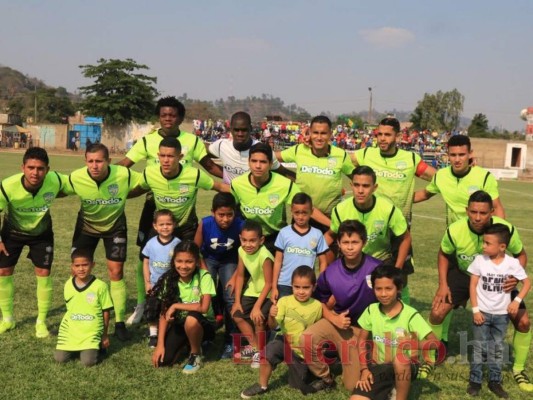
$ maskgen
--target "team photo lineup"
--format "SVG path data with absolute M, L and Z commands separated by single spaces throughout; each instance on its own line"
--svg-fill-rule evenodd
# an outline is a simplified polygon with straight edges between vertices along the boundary
M 418 153 L 400 148 L 400 122 L 392 115 L 381 120 L 374 132 L 374 145 L 349 152 L 332 144 L 333 127 L 329 117 L 318 115 L 309 122 L 304 140 L 280 151 L 253 137 L 251 115 L 242 111 L 232 115 L 228 124 L 231 135 L 206 144 L 198 135 L 179 130 L 187 112 L 182 103 L 172 96 L 159 99 L 155 111 L 161 126 L 138 140 L 118 162 L 112 161 L 107 146 L 91 142 L 80 156 L 86 166 L 67 172 L 53 170 L 53 157 L 42 147 L 27 148 L 22 157 L 22 172 L 0 180 L 0 210 L 2 217 L 0 236 L 0 339 L 16 333 L 19 322 L 15 305 L 15 267 L 27 254 L 35 273 L 34 336 L 49 345 L 50 363 L 78 362 L 88 367 L 107 363 L 113 340 L 131 344 L 139 339 L 131 331 L 140 326 L 147 332 L 141 344 L 150 348 L 151 365 L 156 368 L 176 366 L 183 375 L 201 374 L 207 363 L 229 363 L 258 370 L 255 382 L 233 390 L 236 398 L 269 397 L 274 391 L 269 384 L 276 368 L 284 362 L 288 372 L 280 379 L 303 394 L 344 392 L 351 399 L 410 399 L 413 386 L 433 379 L 454 349 L 448 347 L 454 310 L 462 307 L 468 310 L 469 375 L 463 383 L 463 397 L 491 395 L 508 399 L 511 386 L 526 396 L 533 391 L 533 385 L 528 376 L 531 330 L 525 302 L 530 288 L 526 252 L 518 228 L 508 221 L 495 176 L 476 164 L 468 135 L 450 135 L 446 148 L 449 165 L 439 169 L 425 162 Z M 430 250 L 435 259 L 430 277 L 439 284 L 429 307 L 419 311 L 412 302 L 410 289 L 421 283 L 417 275 L 417 245 L 411 232 L 413 208 L 439 194 L 446 206 L 438 216 L 446 221 L 438 248 Z M 55 264 L 54 222 L 49 208 L 65 202 L 79 204 L 79 213 L 71 218 L 70 274 L 62 293 L 53 293 L 52 274 Z M 137 230 L 128 229 L 125 204 L 138 197 L 144 199 Z M 63 316 L 56 332 L 48 321 L 54 296 L 64 298 Z M 197 213 L 197 201 L 213 191 L 210 213 Z M 96 247 L 103 247 L 107 276 L 101 266 L 94 272 Z M 137 242 L 136 265 L 126 265 L 129 242 Z M 512 350 L 511 380 L 504 380 L 505 364 L 510 362 L 507 346 Z M 135 276 L 135 288 L 126 284 L 125 275 Z M 127 303 L 134 297 L 136 304 L 132 312 Z M 26 301 L 34 303 L 33 295 L 26 294 Z M 142 161 L 144 169 L 131 168 Z M 509 325 L 513 336 L 506 340 Z

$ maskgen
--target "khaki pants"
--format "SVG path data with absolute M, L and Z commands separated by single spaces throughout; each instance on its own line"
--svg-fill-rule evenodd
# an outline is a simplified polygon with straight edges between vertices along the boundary
M 322 352 L 323 345 L 329 345 L 329 350 L 337 350 L 342 366 L 342 376 L 344 387 L 350 391 L 354 389 L 356 383 L 359 379 L 360 373 L 359 355 L 357 341 L 357 337 L 361 328 L 352 327 L 345 329 L 339 329 L 326 319 L 321 319 L 306 329 L 303 333 L 300 339 L 300 346 L 304 355 L 304 359 L 312 373 L 319 378 L 326 378 L 330 373 L 329 365 L 333 360 L 326 358 Z

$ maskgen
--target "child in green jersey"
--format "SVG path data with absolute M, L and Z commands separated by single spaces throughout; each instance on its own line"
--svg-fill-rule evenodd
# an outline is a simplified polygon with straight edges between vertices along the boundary
M 177 245 L 174 250 L 171 262 L 172 268 L 162 276 L 152 290 L 162 301 L 162 311 L 159 318 L 158 337 L 156 348 L 152 356 L 152 362 L 155 367 L 164 366 L 169 366 L 175 363 L 181 350 L 188 344 L 190 348 L 190 354 L 182 372 L 186 374 L 192 374 L 198 371 L 202 364 L 201 343 L 205 340 L 213 340 L 215 335 L 214 313 L 211 304 L 211 297 L 216 294 L 214 283 L 208 271 L 200 269 L 200 252 L 198 246 L 191 241 L 185 240 Z
M 429 353 L 430 348 L 436 347 L 439 342 L 428 324 L 416 310 L 403 302 L 399 299 L 403 285 L 403 278 L 400 270 L 390 265 L 381 265 L 374 270 L 370 277 L 374 293 L 378 301 L 367 307 L 358 320 L 361 330 L 358 336 L 358 341 L 360 348 L 360 362 L 361 374 L 350 400 L 361 400 L 365 399 L 380 400 L 388 399 L 391 390 L 396 388 L 396 400 L 407 400 L 411 382 L 417 375 L 418 352 L 422 349 L 422 355 L 429 364 L 433 363 Z M 375 349 L 371 353 L 367 349 L 369 344 Z M 370 331 L 373 338 L 369 342 Z
M 100 348 L 104 349 L 109 346 L 109 339 L 107 334 L 110 316 L 110 310 L 114 307 L 106 284 L 91 274 L 94 264 L 92 252 L 84 249 L 75 249 L 71 256 L 71 270 L 73 277 L 66 282 L 64 288 L 64 295 L 67 307 L 67 312 L 63 318 L 59 329 L 57 346 L 54 355 L 55 360 L 60 363 L 68 362 L 75 353 L 79 353 L 81 363 L 85 366 L 94 366 L 98 360 L 98 353 Z

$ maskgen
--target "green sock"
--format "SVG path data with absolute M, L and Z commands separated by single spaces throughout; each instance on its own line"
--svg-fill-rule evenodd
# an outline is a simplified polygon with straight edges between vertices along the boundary
M 115 315 L 115 322 L 123 322 L 125 318 L 126 308 L 126 302 L 127 298 L 126 293 L 126 285 L 124 279 L 117 281 L 110 281 L 110 292 L 112 300 L 114 305 Z
M 14 279 L 13 275 L 9 276 L 0 276 L 0 310 L 2 314 L 3 320 L 13 320 L 14 289 Z
M 529 354 L 529 350 L 532 337 L 531 330 L 525 333 L 515 330 L 513 338 L 513 346 L 514 354 L 515 358 L 513 366 L 513 370 L 519 372 L 524 370 L 526 361 Z
M 442 333 L 443 323 L 436 325 L 432 324 L 428 318 L 428 323 L 436 337 L 440 340 L 441 340 Z M 436 360 L 436 350 L 431 350 L 430 349 L 429 354 L 431 361 L 435 362 Z
M 448 338 L 449 328 L 451 322 L 453 311 L 454 310 L 449 310 L 451 311 L 447 314 L 442 323 L 442 336 L 439 338 L 443 341 L 448 342 Z
M 50 310 L 52 303 L 52 297 L 53 291 L 52 280 L 51 276 L 41 277 L 43 276 L 37 276 L 37 295 L 38 315 L 37 320 L 43 322 L 46 320 L 49 309 Z
M 401 295 L 401 299 L 404 304 L 410 305 L 410 295 L 409 286 L 406 285 L 402 290 Z
M 141 304 L 145 303 L 146 299 L 145 285 L 144 282 L 143 265 L 143 261 L 139 261 L 137 265 L 136 272 L 136 276 L 137 298 L 137 304 Z

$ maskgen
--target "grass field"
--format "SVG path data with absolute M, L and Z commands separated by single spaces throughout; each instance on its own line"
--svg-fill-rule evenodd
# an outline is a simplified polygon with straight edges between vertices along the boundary
M 105 361 L 92 369 L 83 368 L 78 361 L 57 366 L 52 355 L 56 340 L 55 336 L 40 341 L 34 337 L 34 321 L 36 316 L 35 281 L 32 265 L 23 254 L 15 270 L 15 307 L 16 329 L 0 337 L 0 366 L 3 384 L 0 390 L 0 398 L 9 399 L 193 399 L 238 399 L 241 390 L 257 380 L 257 372 L 245 365 L 235 365 L 230 361 L 218 361 L 221 333 L 207 356 L 207 362 L 197 374 L 189 376 L 181 374 L 181 367 L 154 369 L 150 362 L 151 351 L 148 347 L 144 325 L 133 328 L 134 339 L 127 343 L 121 343 L 112 336 L 109 354 Z M 440 198 L 434 198 L 429 201 L 415 206 L 412 232 L 416 259 L 416 273 L 410 280 L 412 304 L 427 318 L 430 304 L 437 287 L 436 255 L 444 229 L 444 205 Z M 433 378 L 424 382 L 415 382 L 411 392 L 411 399 L 464 399 L 469 367 L 465 359 L 457 356 L 460 348 L 460 332 L 470 332 L 471 315 L 469 311 L 460 310 L 454 314 L 450 335 L 450 347 L 452 355 L 445 364 L 437 369 Z M 79 202 L 77 198 L 57 199 L 52 207 L 56 246 L 52 274 L 54 281 L 54 304 L 47 323 L 56 332 L 65 309 L 62 296 L 63 285 L 69 276 L 69 255 L 71 238 Z M 509 220 L 518 227 L 527 250 L 533 242 L 533 219 L 529 218 L 533 209 L 533 184 L 518 182 L 500 182 L 500 193 Z M 129 226 L 128 260 L 125 269 L 128 292 L 128 316 L 134 307 L 136 294 L 134 273 L 138 251 L 135 242 L 137 223 L 144 199 L 140 198 L 129 201 L 126 209 Z M 303 397 L 299 392 L 286 386 L 285 365 L 275 371 L 266 399 L 298 399 Z M 22 153 L 1 151 L 0 156 L 0 180 L 20 171 Z M 59 172 L 66 173 L 83 165 L 82 154 L 76 156 L 64 155 L 51 155 L 51 168 Z M 508 365 L 505 370 L 504 386 L 512 398 L 527 398 L 512 381 Z M 200 217 L 209 214 L 212 193 L 202 192 L 199 197 L 197 210 Z M 98 247 L 95 274 L 108 282 L 102 247 Z M 333 392 L 307 396 L 312 399 L 346 399 L 349 393 L 340 388 Z M 533 307 L 533 293 L 526 300 L 529 310 Z M 485 386 L 481 398 L 492 398 Z M 533 376 L 531 357 L 527 371 Z M 508 340 L 513 335 L 509 329 Z

